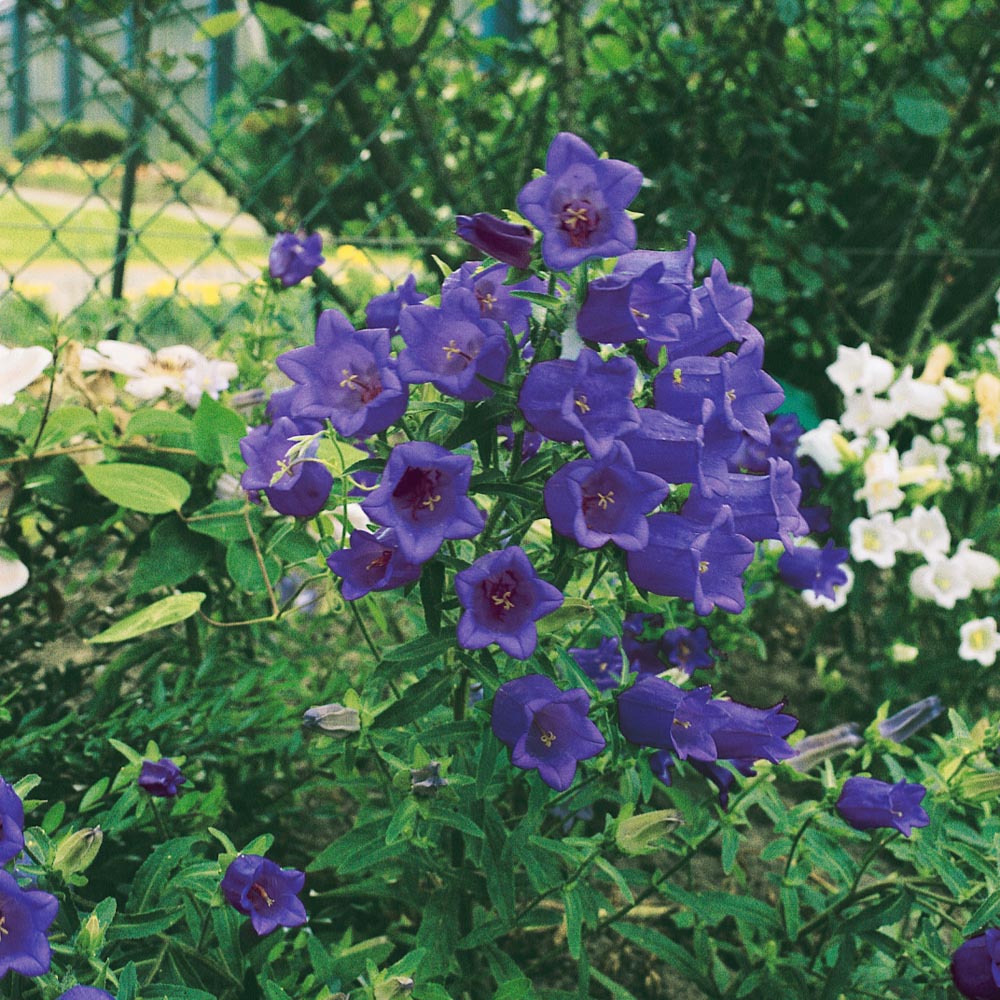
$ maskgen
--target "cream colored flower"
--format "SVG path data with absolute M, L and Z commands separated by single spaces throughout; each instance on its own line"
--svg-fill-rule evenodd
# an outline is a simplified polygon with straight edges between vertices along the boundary
M 995 663 L 1000 647 L 1000 634 L 998 634 L 997 622 L 992 616 L 981 619 L 974 619 L 962 625 L 960 629 L 961 642 L 958 653 L 961 659 L 969 661 L 977 661 L 984 666 L 990 666 Z
M 15 557 L 12 553 L 7 550 L 0 549 L 0 598 L 8 596 L 23 588 L 29 580 L 29 572 L 25 564 Z
M 48 349 L 37 346 L 25 348 L 8 348 L 0 345 L 0 406 L 14 403 L 15 394 L 35 381 L 52 362 L 53 356 Z

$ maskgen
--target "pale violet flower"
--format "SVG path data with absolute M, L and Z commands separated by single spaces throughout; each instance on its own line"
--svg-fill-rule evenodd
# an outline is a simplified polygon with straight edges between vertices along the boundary
M 934 443 L 923 435 L 916 435 L 913 439 L 910 449 L 901 456 L 901 466 L 904 471 L 902 480 L 905 485 L 924 484 L 935 480 L 945 483 L 951 483 L 952 475 L 948 465 L 951 450 L 947 445 Z
M 977 590 L 991 590 L 1000 576 L 1000 561 L 988 554 L 973 549 L 971 539 L 963 539 L 958 545 L 956 552 L 952 557 L 952 561 L 958 563 L 973 588 Z
M 855 492 L 854 499 L 865 500 L 870 516 L 882 511 L 896 510 L 902 503 L 906 496 L 899 487 L 900 481 L 900 461 L 898 453 L 894 447 L 885 451 L 874 451 L 864 460 L 863 469 L 865 480 L 864 486 Z
M 22 348 L 8 348 L 0 345 L 0 406 L 14 403 L 15 394 L 35 381 L 52 362 L 53 356 L 48 349 L 37 346 Z
M 855 581 L 855 574 L 849 565 L 845 563 L 841 567 L 842 572 L 846 574 L 847 580 L 842 584 L 833 584 L 834 598 L 830 598 L 813 590 L 802 590 L 801 595 L 803 600 L 810 608 L 823 609 L 830 612 L 835 611 L 844 606 Z
M 906 534 L 896 526 L 890 513 L 882 512 L 869 519 L 856 517 L 849 527 L 851 555 L 856 562 L 871 562 L 879 568 L 891 568 L 895 563 L 897 554 L 906 545 Z
M 977 661 L 984 666 L 990 666 L 995 663 L 1000 647 L 1000 636 L 996 621 L 992 616 L 981 619 L 974 619 L 962 625 L 960 629 L 961 641 L 958 654 L 961 659 L 969 661 Z
M 865 435 L 874 430 L 891 428 L 906 415 L 906 411 L 896 402 L 875 396 L 867 391 L 861 391 L 845 399 L 844 412 L 840 421 L 843 428 L 859 435 Z
M 163 348 L 154 353 L 140 345 L 106 340 L 99 342 L 97 350 L 86 348 L 81 352 L 80 366 L 82 371 L 105 370 L 124 375 L 128 378 L 124 388 L 131 394 L 146 401 L 157 399 L 168 391 L 181 393 L 189 405 L 196 408 L 203 392 L 216 399 L 238 372 L 235 363 L 209 359 L 193 348 L 186 345 L 176 345 Z
M 910 575 L 910 587 L 913 594 L 920 599 L 933 601 L 940 607 L 947 609 L 953 608 L 957 601 L 967 599 L 972 594 L 972 586 L 961 565 L 953 559 L 933 557 L 927 563 L 915 569 Z
M 845 455 L 850 455 L 850 450 L 841 428 L 835 420 L 825 419 L 815 428 L 805 432 L 799 438 L 797 450 L 799 456 L 809 458 L 816 462 L 822 471 L 828 475 L 836 474 L 842 471 Z
M 29 580 L 29 572 L 25 564 L 7 550 L 0 549 L 0 598 L 6 597 L 23 588 Z
M 904 531 L 906 538 L 905 552 L 944 556 L 951 547 L 951 537 L 945 518 L 937 506 L 927 509 L 917 504 L 909 516 L 896 521 L 896 526 Z
M 826 372 L 831 381 L 839 388 L 845 397 L 859 391 L 878 394 L 888 388 L 894 378 L 894 368 L 891 362 L 881 357 L 873 355 L 869 344 L 863 343 L 859 348 L 852 348 L 841 345 L 837 347 L 837 360 L 826 368 Z
M 942 415 L 948 400 L 946 392 L 941 386 L 913 379 L 913 366 L 906 366 L 897 379 L 889 388 L 888 393 L 889 399 L 900 412 L 900 416 L 914 416 L 920 419 L 931 421 L 937 421 Z

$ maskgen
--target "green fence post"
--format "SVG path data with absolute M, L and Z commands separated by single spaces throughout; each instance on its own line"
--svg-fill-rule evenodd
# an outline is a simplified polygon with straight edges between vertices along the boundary
M 60 42 L 61 58 L 61 81 L 62 85 L 61 108 L 64 120 L 78 120 L 81 116 L 81 80 L 80 53 L 68 37 L 63 36 Z M 69 5 L 69 15 L 75 21 L 79 19 L 79 12 L 74 6 Z
M 219 100 L 231 91 L 234 81 L 235 45 L 235 31 L 230 31 L 212 40 L 209 64 L 208 95 L 209 105 L 208 109 L 209 121 L 214 121 Z M 230 12 L 236 9 L 232 0 L 209 0 L 208 13 L 210 17 L 222 13 Z
M 11 119 L 11 137 L 15 138 L 28 129 L 29 87 L 27 45 L 27 15 L 25 4 L 19 0 L 14 5 L 10 13 L 11 21 L 11 51 L 13 64 L 10 77 L 10 83 L 12 96 Z

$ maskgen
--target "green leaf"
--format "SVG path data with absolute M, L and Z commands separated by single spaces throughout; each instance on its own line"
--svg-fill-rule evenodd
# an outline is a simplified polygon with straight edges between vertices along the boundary
M 107 940 L 111 942 L 121 940 L 142 940 L 165 930 L 182 918 L 183 912 L 179 906 L 171 906 L 134 914 L 120 915 L 107 931 Z M 144 993 L 144 998 L 159 995 Z
M 130 961 L 125 967 L 119 978 L 119 985 L 117 995 L 117 1000 L 136 1000 L 138 989 L 138 980 L 135 962 Z
M 386 651 L 383 655 L 383 662 L 399 663 L 410 669 L 414 669 L 432 662 L 455 645 L 455 639 L 453 633 L 435 637 L 426 634 Z
M 221 403 L 204 394 L 193 418 L 194 436 L 194 448 L 200 461 L 208 465 L 216 465 L 221 463 L 224 454 L 222 444 L 224 438 L 238 441 L 246 435 L 247 429 L 245 422 L 241 416 Z
M 156 514 L 179 510 L 190 494 L 190 485 L 178 474 L 158 467 L 127 463 L 104 463 L 83 467 L 82 471 L 89 484 L 98 492 L 120 506 L 145 513 Z
M 248 518 L 254 532 L 259 534 L 263 527 L 262 514 L 256 506 L 240 499 L 217 501 L 188 517 L 185 522 L 190 530 L 216 539 L 225 543 L 248 540 L 249 536 L 247 525 Z
M 166 434 L 189 435 L 192 431 L 192 423 L 190 419 L 174 411 L 149 408 L 136 411 L 131 417 L 126 428 L 126 436 L 137 436 L 148 437 Z
M 182 985 L 168 984 L 158 984 L 143 988 L 143 1000 L 217 1000 L 216 995 L 202 990 Z
M 52 411 L 47 420 L 39 445 L 41 449 L 52 447 L 79 434 L 97 431 L 97 421 L 93 412 L 85 407 L 73 405 L 63 405 Z
M 391 728 L 409 723 L 420 718 L 435 707 L 446 703 L 455 679 L 449 672 L 438 670 L 429 673 L 405 690 L 400 699 L 392 703 L 375 717 L 373 728 Z
M 194 34 L 195 41 L 214 40 L 232 32 L 240 25 L 243 15 L 240 11 L 225 11 L 210 17 L 201 22 Z
M 962 931 L 963 938 L 975 934 L 990 921 L 1000 910 L 1000 890 L 991 894 L 976 910 L 969 919 Z
M 226 552 L 226 567 L 230 577 L 242 590 L 253 593 L 267 590 L 267 585 L 255 551 L 249 542 L 238 542 L 228 545 Z M 264 564 L 270 584 L 275 586 L 281 575 L 281 562 L 269 553 L 263 557 Z
M 611 925 L 612 929 L 627 940 L 637 945 L 649 954 L 675 968 L 684 976 L 696 984 L 706 986 L 707 980 L 698 961 L 681 945 L 652 928 L 620 921 Z
M 168 840 L 154 849 L 147 857 L 136 874 L 126 906 L 127 911 L 135 921 L 150 914 L 147 912 L 159 900 L 163 890 L 167 886 L 171 874 L 176 867 L 191 858 L 193 846 L 201 841 L 200 837 L 194 835 Z M 181 915 L 180 909 L 176 908 L 175 917 L 179 919 Z
M 421 601 L 423 606 L 425 621 L 427 625 L 429 632 L 436 635 L 440 630 L 442 596 L 444 588 L 444 567 L 441 562 L 436 560 L 425 564 L 422 570 L 419 584 Z
M 139 558 L 128 592 L 128 597 L 134 597 L 160 586 L 173 587 L 187 580 L 205 565 L 212 553 L 212 544 L 203 537 L 190 531 L 179 519 L 169 518 L 157 524 L 150 535 L 150 548 Z
M 893 106 L 897 118 L 912 131 L 922 136 L 939 136 L 948 129 L 950 119 L 947 107 L 922 88 L 913 87 L 901 90 L 893 95 Z
M 157 629 L 180 622 L 195 614 L 207 595 L 200 592 L 189 592 L 170 596 L 154 603 L 123 619 L 102 632 L 86 641 L 93 644 L 120 642 Z
M 582 936 L 583 914 L 578 885 L 572 883 L 564 892 L 564 897 L 567 933 L 567 948 L 571 956 L 576 960 L 580 958 L 582 943 Z

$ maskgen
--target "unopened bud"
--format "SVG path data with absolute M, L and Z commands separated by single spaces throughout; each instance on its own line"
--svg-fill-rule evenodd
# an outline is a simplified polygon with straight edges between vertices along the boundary
M 330 735 L 345 738 L 360 730 L 359 711 L 337 703 L 313 707 L 303 714 L 303 725 L 312 729 L 318 729 Z
M 56 850 L 53 861 L 53 867 L 65 875 L 75 874 L 84 871 L 95 860 L 103 841 L 103 830 L 98 826 L 93 828 L 85 828 L 69 835 L 62 840 Z
M 805 773 L 817 764 L 839 752 L 857 747 L 864 742 L 858 734 L 858 725 L 852 722 L 838 725 L 828 730 L 805 737 L 792 747 L 796 752 L 796 756 L 786 761 L 787 766 L 801 773 Z
M 440 787 L 448 786 L 448 780 L 440 776 L 440 762 L 431 760 L 425 767 L 410 770 L 411 784 L 411 791 L 416 795 L 426 797 L 434 795 Z
M 894 662 L 899 663 L 910 663 L 915 661 L 918 657 L 920 651 L 918 647 L 908 644 L 900 642 L 895 642 L 891 648 L 891 655 Z
M 81 927 L 77 937 L 77 950 L 85 954 L 92 954 L 100 949 L 103 942 L 104 934 L 100 922 L 95 913 L 91 913 Z
M 399 976 L 392 977 L 386 981 L 375 986 L 374 991 L 375 1000 L 394 1000 L 398 998 L 408 996 L 414 988 L 414 981 L 411 977 Z
M 938 384 L 942 379 L 947 368 L 954 362 L 955 356 L 953 349 L 948 344 L 938 344 L 932 350 L 929 355 L 924 369 L 918 380 L 930 384 Z
M 925 725 L 937 718 L 945 710 L 939 696 L 929 696 L 909 706 L 878 724 L 878 733 L 882 738 L 898 743 L 902 743 Z
M 677 810 L 658 810 L 633 816 L 618 822 L 615 832 L 616 845 L 623 853 L 631 855 L 640 855 L 653 852 L 661 848 L 664 842 L 682 821 L 680 814 Z
M 959 780 L 958 787 L 960 796 L 967 801 L 973 802 L 991 800 L 995 800 L 1000 793 L 1000 771 L 990 771 L 992 772 L 966 774 Z

